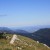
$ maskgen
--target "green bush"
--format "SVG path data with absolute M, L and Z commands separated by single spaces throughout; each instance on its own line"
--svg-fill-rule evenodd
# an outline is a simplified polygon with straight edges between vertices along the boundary
M 2 38 L 3 37 L 3 33 L 0 33 L 0 38 Z

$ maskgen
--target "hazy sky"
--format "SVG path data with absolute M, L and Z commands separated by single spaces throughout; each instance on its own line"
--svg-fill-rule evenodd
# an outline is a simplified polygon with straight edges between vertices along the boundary
M 17 26 L 15 27 L 21 26 L 19 27 L 23 26 L 27 26 L 40 25 L 50 25 L 50 0 L 0 0 L 0 26 Z

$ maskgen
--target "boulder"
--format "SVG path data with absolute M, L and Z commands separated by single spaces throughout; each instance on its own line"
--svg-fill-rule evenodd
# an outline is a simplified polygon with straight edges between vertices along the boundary
M 14 34 L 10 42 L 10 44 L 12 44 L 16 41 L 14 40 L 19 40 L 19 39 L 16 34 Z

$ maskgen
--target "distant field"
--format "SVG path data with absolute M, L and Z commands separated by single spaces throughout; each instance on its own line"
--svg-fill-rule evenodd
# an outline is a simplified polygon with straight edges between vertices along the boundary
M 7 39 L 8 40 L 4 39 L 0 39 L 0 50 L 50 50 L 50 48 L 48 48 L 41 43 L 37 43 L 37 42 L 29 38 L 23 36 L 17 35 L 18 37 L 21 41 L 15 41 L 13 45 L 9 44 L 9 43 L 11 39 L 11 38 L 9 40 Z M 8 36 L 12 37 L 12 34 L 7 34 Z

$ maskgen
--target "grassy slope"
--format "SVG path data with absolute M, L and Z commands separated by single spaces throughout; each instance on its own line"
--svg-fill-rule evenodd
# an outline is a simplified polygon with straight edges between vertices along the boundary
M 21 50 L 50 50 L 49 48 L 45 47 L 42 43 L 38 43 L 35 41 L 29 38 L 22 36 L 18 35 L 18 38 L 22 41 L 15 41 L 13 45 L 9 44 L 10 40 L 9 38 L 9 40 L 1 39 L 0 40 L 0 50 L 19 50 L 21 49 L 18 49 L 18 47 L 22 49 Z M 11 37 L 12 37 L 12 34 L 9 35 L 10 34 L 6 34 L 8 35 Z

